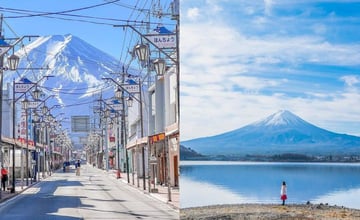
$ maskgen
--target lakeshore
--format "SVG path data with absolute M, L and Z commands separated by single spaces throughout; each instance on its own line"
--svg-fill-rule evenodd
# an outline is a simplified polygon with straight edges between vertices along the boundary
M 215 205 L 180 209 L 180 220 L 240 220 L 245 219 L 249 220 L 253 219 L 274 220 L 293 220 L 297 219 L 306 220 L 337 220 L 341 219 L 346 220 L 360 219 L 360 210 L 347 208 L 340 206 L 330 206 L 326 204 L 292 204 L 283 206 L 279 204 L 237 204 L 233 205 Z

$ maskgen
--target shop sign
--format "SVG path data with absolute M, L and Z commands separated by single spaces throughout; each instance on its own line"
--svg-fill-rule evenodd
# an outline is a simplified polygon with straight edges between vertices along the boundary
M 157 143 L 155 142 L 161 141 L 165 139 L 165 133 L 160 133 L 149 137 L 149 141 L 152 145 L 152 143 Z

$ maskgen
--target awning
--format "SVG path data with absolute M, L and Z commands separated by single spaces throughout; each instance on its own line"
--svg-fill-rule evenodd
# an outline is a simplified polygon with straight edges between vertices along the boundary
M 144 137 L 137 139 L 134 141 L 127 144 L 126 148 L 129 149 L 136 147 L 137 145 L 146 144 L 147 144 L 148 138 L 149 137 Z
M 174 123 L 170 125 L 165 128 L 165 135 L 168 136 L 179 133 L 179 126 L 177 122 L 175 123 Z

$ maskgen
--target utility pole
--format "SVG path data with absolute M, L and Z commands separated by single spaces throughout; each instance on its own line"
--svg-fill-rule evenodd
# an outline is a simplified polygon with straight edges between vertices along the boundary
M 125 93 L 123 89 L 121 91 L 121 103 L 122 107 L 121 122 L 121 131 L 122 129 L 121 136 L 121 140 L 123 148 L 125 151 L 126 167 L 127 179 L 128 183 L 130 183 L 129 166 L 129 159 L 128 150 L 126 149 L 127 143 L 126 123 L 126 118 L 125 114 L 126 114 L 125 106 L 125 102 L 124 95 Z M 123 66 L 122 71 L 121 81 L 123 85 L 124 82 L 125 80 L 125 70 Z
M 1 166 L 3 166 L 3 155 L 2 150 L 3 152 L 2 134 L 2 116 L 3 108 L 2 110 L 3 102 L 3 68 L 4 58 L 4 54 L 1 54 L 0 59 L 0 150 Z M 0 18 L 0 40 L 3 41 L 4 39 L 3 35 L 2 34 L 2 28 L 3 16 L 1 13 Z M 0 200 L 2 197 L 2 190 L 0 190 Z

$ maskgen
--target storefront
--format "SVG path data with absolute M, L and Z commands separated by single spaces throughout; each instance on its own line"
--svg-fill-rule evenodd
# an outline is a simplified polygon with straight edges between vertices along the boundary
M 165 132 L 166 142 L 169 158 L 169 167 L 170 179 L 170 183 L 172 187 L 178 187 L 179 185 L 179 162 L 180 158 L 179 151 L 179 134 L 178 123 L 175 123 L 165 128 Z
M 155 189 L 156 189 L 156 184 L 161 185 L 166 184 L 167 182 L 167 157 L 165 145 L 165 133 L 160 133 L 150 136 L 149 137 L 149 152 L 150 150 L 149 159 L 149 163 L 151 164 L 150 169 L 150 177 L 149 181 L 153 186 L 150 188 Z
M 130 171 L 133 175 L 132 182 L 135 186 L 135 173 L 137 178 L 136 182 L 139 187 L 139 178 L 144 178 L 144 173 L 145 175 L 145 179 L 148 174 L 147 173 L 147 166 L 148 168 L 147 159 L 147 151 L 145 150 L 148 142 L 147 137 L 143 137 L 127 144 L 127 149 L 129 157 L 129 165 Z M 145 166 L 145 171 L 144 169 Z

